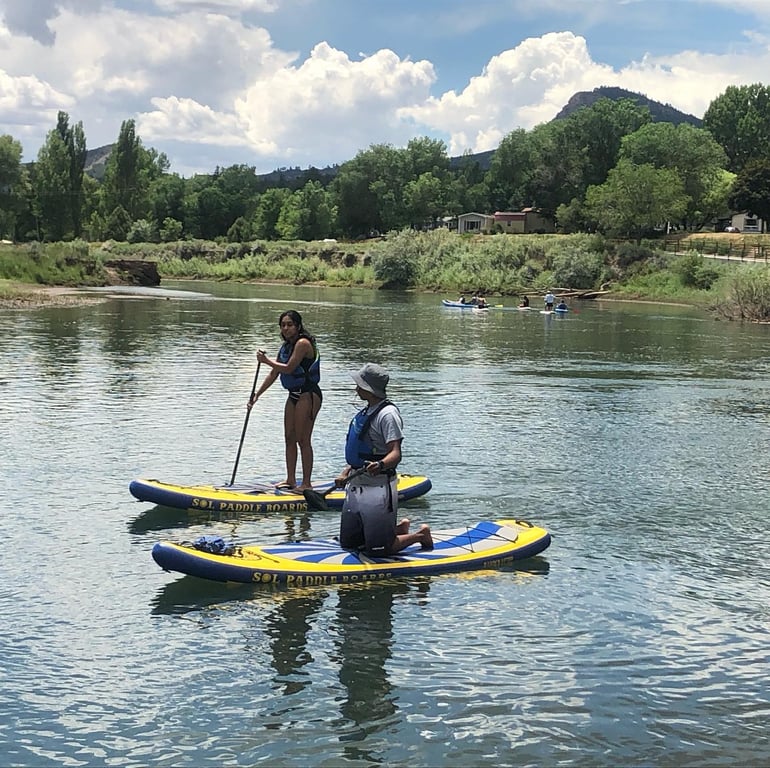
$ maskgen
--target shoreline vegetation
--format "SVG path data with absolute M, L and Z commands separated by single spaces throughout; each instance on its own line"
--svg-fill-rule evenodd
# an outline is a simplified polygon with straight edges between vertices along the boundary
M 115 242 L 89 243 L 84 241 L 0 245 L 0 307 L 24 308 L 33 306 L 86 304 L 105 300 L 78 288 L 118 285 L 162 285 L 163 279 L 177 279 L 321 285 L 419 291 L 451 298 L 478 291 L 497 300 L 540 297 L 550 290 L 571 300 L 586 299 L 638 301 L 691 305 L 710 310 L 717 318 L 770 322 L 770 268 L 766 260 L 730 257 L 731 253 L 770 251 L 770 236 L 703 232 L 640 242 L 614 241 L 599 235 L 459 235 L 443 230 L 424 232 L 406 230 L 373 239 L 354 242 L 322 241 L 260 241 L 244 243 L 193 241 L 160 244 Z

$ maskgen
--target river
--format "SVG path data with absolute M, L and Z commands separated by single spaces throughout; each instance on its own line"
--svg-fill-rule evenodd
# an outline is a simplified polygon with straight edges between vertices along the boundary
M 565 318 L 503 308 L 483 314 L 440 308 L 440 296 L 307 287 L 169 282 L 163 290 L 109 295 L 99 305 L 0 311 L 0 458 L 4 493 L 0 660 L 0 763 L 24 766 L 473 766 L 764 765 L 770 763 L 768 666 L 770 660 L 769 327 L 718 322 L 697 309 L 640 304 L 578 303 Z M 259 347 L 274 353 L 279 345 L 277 317 L 286 307 L 299 310 L 322 347 L 324 401 L 314 436 L 317 480 L 339 471 L 347 423 L 359 406 L 350 372 L 368 360 L 385 365 L 406 425 L 402 471 L 431 476 L 431 493 L 401 508 L 415 521 L 442 528 L 482 519 L 525 518 L 550 530 L 554 542 L 541 556 L 507 569 L 352 586 L 297 588 L 222 585 L 161 571 L 149 556 L 154 542 L 217 534 L 244 543 L 335 533 L 337 513 L 203 517 L 137 502 L 127 492 L 133 477 L 155 477 L 182 483 L 228 481 L 234 464 Z M 237 477 L 283 478 L 282 393 L 277 385 L 260 400 L 250 419 Z

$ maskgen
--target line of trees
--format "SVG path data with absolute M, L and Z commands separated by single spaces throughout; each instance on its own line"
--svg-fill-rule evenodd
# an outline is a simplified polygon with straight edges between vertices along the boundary
M 81 122 L 71 126 L 69 114 L 61 111 L 34 163 L 21 164 L 22 145 L 10 135 L 0 136 L 0 237 L 17 241 L 102 240 L 110 239 L 148 242 L 205 239 L 244 242 L 257 239 L 315 240 L 331 237 L 351 239 L 410 227 L 420 229 L 461 213 L 538 208 L 564 232 L 599 231 L 611 236 L 639 238 L 666 223 L 689 230 L 699 229 L 732 210 L 744 210 L 770 221 L 770 88 L 759 84 L 730 87 L 712 102 L 704 117 L 704 128 L 653 121 L 647 108 L 628 100 L 603 99 L 566 117 L 527 130 L 517 129 L 505 136 L 486 169 L 471 154 L 452 164 L 443 142 L 425 137 L 412 139 L 404 149 L 385 144 L 369 146 L 329 175 L 312 168 L 292 182 L 280 181 L 269 187 L 250 165 L 236 165 L 186 179 L 171 172 L 167 156 L 143 145 L 132 120 L 124 121 L 100 182 L 85 174 L 86 140 Z

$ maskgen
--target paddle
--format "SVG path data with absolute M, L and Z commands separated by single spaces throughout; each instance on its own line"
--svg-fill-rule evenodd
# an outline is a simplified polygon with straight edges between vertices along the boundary
M 324 492 L 319 492 L 313 489 L 304 489 L 303 494 L 310 510 L 319 511 L 327 511 L 329 508 L 325 498 L 334 491 L 339 489 L 338 485 L 333 485 Z M 346 478 L 345 483 L 367 471 L 367 465 L 354 471 Z
M 251 408 L 247 408 L 246 414 L 241 435 L 238 449 L 232 474 L 229 485 L 232 486 L 234 484 L 242 448 L 251 411 Z M 261 362 L 258 363 L 249 399 L 249 404 L 254 396 L 256 391 Z

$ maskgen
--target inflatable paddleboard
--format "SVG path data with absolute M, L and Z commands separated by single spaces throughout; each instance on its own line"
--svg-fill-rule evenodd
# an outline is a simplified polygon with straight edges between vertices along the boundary
M 371 581 L 399 577 L 498 567 L 539 554 L 550 545 L 551 537 L 547 531 L 526 521 L 502 520 L 481 522 L 447 530 L 433 530 L 434 549 L 425 551 L 417 543 L 390 557 L 372 558 L 357 552 L 342 549 L 335 539 L 318 539 L 260 546 L 238 546 L 214 537 L 202 537 L 192 544 L 177 544 L 166 541 L 156 543 L 152 550 L 152 558 L 163 569 L 214 581 L 227 582 L 302 585 L 317 585 Z
M 195 486 L 171 484 L 154 479 L 134 479 L 129 486 L 130 493 L 139 500 L 173 508 L 233 513 L 276 512 L 280 511 L 295 512 L 308 511 L 308 504 L 301 492 L 276 488 L 275 484 L 267 482 L 239 483 L 232 486 L 199 485 Z M 399 501 L 407 501 L 425 494 L 433 487 L 429 477 L 398 474 L 397 485 Z M 325 498 L 327 506 L 341 508 L 345 494 L 344 488 L 330 492 Z M 334 485 L 333 481 L 313 485 L 316 491 L 323 493 Z

